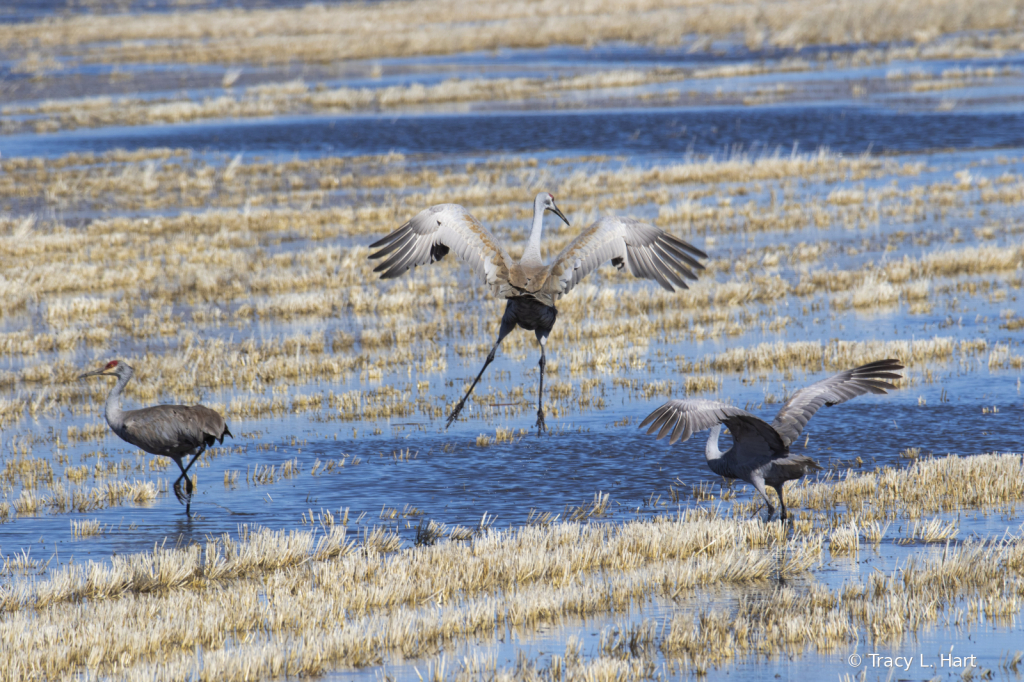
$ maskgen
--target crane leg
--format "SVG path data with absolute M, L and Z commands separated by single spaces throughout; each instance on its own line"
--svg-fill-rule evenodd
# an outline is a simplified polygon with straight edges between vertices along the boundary
M 788 516 L 786 508 L 784 501 L 782 488 L 783 484 L 777 486 L 773 486 L 778 495 L 780 502 L 781 510 L 780 514 L 780 518 L 783 522 L 788 520 Z
M 181 458 L 175 458 L 175 461 L 181 470 L 181 474 L 174 484 L 173 489 L 178 500 L 186 505 L 186 515 L 190 514 L 190 501 L 194 486 L 191 479 L 188 475 L 188 471 L 203 453 L 207 447 L 203 444 L 189 462 L 187 466 L 182 466 Z M 185 492 L 182 493 L 180 485 L 183 478 L 185 481 Z
M 767 507 L 768 514 L 767 519 L 770 521 L 775 510 L 768 497 L 764 486 L 764 482 L 760 480 L 755 480 L 751 482 L 762 496 Z M 780 495 L 780 501 L 781 499 L 781 493 Z
M 538 405 L 537 418 L 538 436 L 542 431 L 546 431 L 546 427 L 543 406 L 544 376 L 544 371 L 546 363 L 545 352 L 545 348 L 547 337 L 538 337 L 541 349 L 541 355 L 539 363 L 540 373 L 539 389 L 538 394 Z
M 487 368 L 495 358 L 496 352 L 504 338 L 515 328 L 515 321 L 509 322 L 503 316 L 498 338 L 488 355 L 482 368 L 466 393 L 459 402 L 447 419 L 446 426 L 446 430 L 456 420 L 467 399 L 471 394 Z

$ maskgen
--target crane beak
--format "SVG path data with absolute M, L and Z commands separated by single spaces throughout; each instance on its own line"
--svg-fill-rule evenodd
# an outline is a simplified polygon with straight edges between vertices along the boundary
M 552 204 L 551 208 L 548 209 L 561 219 L 566 225 L 571 226 L 570 222 L 564 215 L 558 207 Z
M 99 375 L 104 375 L 106 368 L 102 368 L 102 369 L 82 374 L 77 377 L 79 380 L 85 378 L 92 376 Z

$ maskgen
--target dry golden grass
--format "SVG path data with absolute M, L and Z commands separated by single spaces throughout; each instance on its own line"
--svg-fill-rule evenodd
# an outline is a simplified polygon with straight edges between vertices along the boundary
M 395 109 L 399 107 L 481 101 L 552 100 L 570 91 L 643 85 L 692 78 L 707 78 L 719 75 L 741 75 L 741 70 L 734 67 L 727 73 L 670 69 L 600 71 L 589 75 L 555 79 L 511 78 L 452 79 L 428 86 L 417 84 L 376 88 L 333 88 L 313 87 L 301 81 L 251 87 L 240 95 L 228 94 L 205 100 L 110 97 L 47 100 L 36 104 L 2 107 L 3 114 L 13 117 L 1 126 L 5 133 L 13 133 L 25 128 L 41 132 L 88 127 L 181 123 L 205 119 L 258 117 L 311 112 Z M 143 190 L 152 192 L 156 189 L 155 168 L 149 165 L 142 181 Z M 786 71 L 809 67 L 805 64 L 783 63 L 776 68 Z M 764 71 L 770 67 L 752 65 L 742 73 Z
M 18 370 L 0 373 L 0 384 L 13 391 L 0 399 L 0 421 L 7 423 L 67 406 L 90 413 L 108 388 L 100 382 L 83 386 L 73 381 L 82 368 L 50 353 L 116 346 L 127 339 L 164 339 L 174 351 L 126 357 L 138 369 L 128 397 L 139 402 L 208 400 L 205 391 L 249 386 L 248 392 L 223 397 L 223 408 L 234 420 L 315 411 L 324 419 L 373 420 L 413 415 L 442 416 L 451 396 L 417 395 L 408 387 L 361 388 L 343 393 L 271 391 L 286 382 L 299 388 L 314 381 L 381 380 L 392 366 L 410 366 L 423 377 L 449 371 L 445 346 L 418 343 L 425 338 L 454 340 L 456 352 L 474 356 L 486 351 L 489 321 L 499 318 L 501 304 L 456 283 L 463 273 L 455 261 L 421 269 L 381 290 L 363 248 L 332 243 L 390 231 L 408 208 L 371 204 L 342 208 L 221 210 L 147 218 L 112 218 L 73 228 L 31 220 L 12 220 L 0 243 L 0 310 L 13 315 L 37 311 L 45 325 L 0 333 L 0 353 L 24 359 Z M 623 165 L 583 173 L 566 160 L 540 173 L 531 159 L 496 160 L 447 170 L 423 170 L 397 155 L 274 163 L 236 158 L 223 168 L 170 149 L 42 159 L 2 159 L 0 194 L 41 193 L 76 202 L 75 193 L 171 207 L 220 197 L 292 195 L 293 176 L 308 184 L 319 175 L 347 175 L 364 188 L 431 187 L 404 197 L 402 207 L 460 200 L 512 242 L 512 251 L 522 247 L 525 231 L 504 226 L 527 216 L 523 189 L 500 178 L 555 187 L 575 217 L 664 203 L 663 196 L 707 196 L 720 184 L 783 187 L 797 177 L 828 184 L 844 179 L 900 177 L 919 173 L 922 166 L 869 157 L 844 158 L 826 153 L 700 161 L 639 169 Z M 709 273 L 690 290 L 669 294 L 613 273 L 583 284 L 560 304 L 561 322 L 552 340 L 551 395 L 557 413 L 607 408 L 608 402 L 593 375 L 648 369 L 651 341 L 671 343 L 683 334 L 695 340 L 785 330 L 794 318 L 775 314 L 769 306 L 827 292 L 838 309 L 846 301 L 877 303 L 881 286 L 899 303 L 927 307 L 955 292 L 944 281 L 962 277 L 971 295 L 1008 290 L 1004 282 L 1020 269 L 1022 249 L 993 246 L 942 247 L 918 256 L 845 270 L 805 268 L 823 258 L 829 245 L 804 243 L 791 251 L 768 246 L 730 261 L 710 261 Z M 698 363 L 682 362 L 687 392 L 715 392 L 722 380 L 700 372 L 809 366 L 825 354 L 831 367 L 879 352 L 894 352 L 904 361 L 947 360 L 986 351 L 979 343 L 955 346 L 937 341 L 896 348 L 884 343 L 828 350 L 760 347 Z M 755 229 L 789 230 L 782 217 L 756 227 L 724 200 L 684 228 L 679 215 L 662 212 L 658 220 L 675 233 L 731 231 L 746 223 Z M 250 331 L 257 323 L 354 316 L 373 318 L 374 324 L 324 335 L 301 333 L 256 341 Z M 925 188 L 890 191 L 864 202 L 890 201 L 915 213 L 928 192 L 962 192 L 967 176 L 958 172 Z M 476 404 L 530 402 L 522 392 L 478 394 Z M 1021 356 L 1001 347 L 989 354 L 991 368 L 1014 367 Z M 512 356 L 533 351 L 529 336 L 514 333 L 503 346 Z M 240 341 L 206 340 L 204 329 L 241 329 Z M 71 442 L 106 434 L 101 423 L 67 432 Z M 576 231 L 560 228 L 549 233 L 552 251 L 566 244 Z M 277 251 L 275 244 L 293 233 L 306 240 L 294 251 Z M 483 311 L 468 315 L 461 304 L 483 298 Z M 792 275 L 773 271 L 788 262 Z M 651 382 L 639 394 L 656 395 Z M 138 296 L 121 298 L 127 288 Z
M 946 617 L 962 626 L 986 618 L 1005 618 L 1018 612 L 1022 604 L 1021 560 L 1024 544 L 1017 538 L 1007 542 L 970 542 L 939 557 L 907 564 L 904 570 L 887 575 L 880 572 L 871 575 L 865 584 L 852 583 L 834 591 L 815 583 L 806 591 L 781 586 L 766 595 L 739 598 L 737 610 L 707 610 L 698 617 L 674 616 L 660 645 L 664 654 L 682 659 L 682 664 L 700 671 L 743 657 L 800 650 L 810 646 L 827 653 L 839 645 L 856 642 L 865 634 L 870 642 L 892 642 Z
M 420 0 L 369 5 L 311 6 L 299 9 L 222 10 L 116 16 L 78 16 L 0 27 L 0 47 L 72 50 L 97 61 L 161 62 L 314 62 L 460 52 L 508 47 L 540 47 L 553 44 L 592 45 L 613 40 L 671 45 L 689 35 L 726 38 L 741 34 L 751 47 L 898 41 L 926 42 L 944 34 L 972 31 L 1021 30 L 1020 7 L 1014 0 L 994 0 L 966 13 L 958 0 L 841 1 L 822 5 L 800 0 L 771 4 L 752 0 L 725 6 L 706 0 L 636 0 L 626 5 L 608 0 L 600 0 L 583 6 L 559 0 L 513 5 L 491 1 L 469 5 L 451 0 Z M 977 40 L 980 45 L 998 44 L 999 34 Z
M 71 525 L 71 529 L 72 537 L 76 539 L 85 539 L 102 533 L 102 528 L 99 520 L 82 520 L 80 521 L 72 520 Z
M 981 338 L 956 340 L 950 336 L 908 341 L 864 341 L 860 342 L 834 341 L 828 344 L 808 341 L 763 343 L 753 347 L 738 347 L 694 362 L 677 357 L 677 363 L 681 371 L 690 372 L 714 371 L 755 373 L 796 369 L 813 370 L 825 369 L 835 371 L 864 364 L 878 357 L 894 357 L 907 367 L 946 361 L 955 358 L 968 358 L 980 356 L 988 350 L 988 342 Z
M 736 232 L 773 232 L 772 240 L 794 230 L 864 229 L 876 209 L 893 221 L 920 221 L 930 196 L 952 196 L 953 214 L 962 218 L 988 200 L 952 173 L 917 190 L 864 190 L 863 203 L 828 202 L 835 185 L 870 181 L 869 188 L 922 173 L 922 165 L 887 159 L 821 154 L 709 160 L 647 168 L 574 158 L 541 168 L 531 159 L 496 160 L 464 167 L 425 169 L 400 157 L 215 163 L 165 149 L 148 153 L 3 160 L 0 197 L 23 202 L 22 194 L 52 197 L 54 207 L 109 202 L 110 211 L 168 211 L 158 219 L 113 217 L 72 228 L 24 217 L 0 218 L 0 308 L 13 324 L 31 314 L 38 325 L 5 330 L 0 346 L 13 368 L 0 376 L 0 420 L 17 421 L 57 406 L 87 420 L 59 430 L 54 448 L 108 438 L 99 410 L 108 385 L 75 382 L 83 368 L 62 352 L 105 356 L 126 344 L 150 350 L 122 354 L 138 370 L 127 396 L 137 403 L 205 400 L 238 421 L 304 413 L 322 421 L 377 421 L 417 415 L 438 423 L 461 386 L 445 387 L 450 362 L 474 364 L 483 357 L 502 307 L 477 288 L 464 288 L 465 270 L 448 261 L 387 285 L 376 282 L 361 245 L 428 203 L 459 200 L 521 250 L 528 187 L 552 187 L 577 224 L 606 211 L 644 214 L 713 253 Z M 389 529 L 366 529 L 358 536 L 325 519 L 317 532 L 218 539 L 206 548 L 125 560 L 112 575 L 91 566 L 52 574 L 40 593 L 21 581 L 0 589 L 10 635 L 33 619 L 61 634 L 101 622 L 118 635 L 64 652 L 28 640 L 2 675 L 32 669 L 51 679 L 71 678 L 87 669 L 119 679 L 177 679 L 195 674 L 195 646 L 203 646 L 205 673 L 220 679 L 314 673 L 341 666 L 377 664 L 384 655 L 433 656 L 440 646 L 490 634 L 507 625 L 532 626 L 571 616 L 607 615 L 652 594 L 681 599 L 724 581 L 761 587 L 780 575 L 807 577 L 823 557 L 844 552 L 837 527 L 847 529 L 848 552 L 884 541 L 943 542 L 949 520 L 935 520 L 951 482 L 975 476 L 957 470 L 929 499 L 890 495 L 880 477 L 850 490 L 840 480 L 830 492 L 795 485 L 791 504 L 802 512 L 790 541 L 778 528 L 726 518 L 688 518 L 703 535 L 695 549 L 673 551 L 684 531 L 630 528 L 631 542 L 597 523 L 613 506 L 603 493 L 530 521 L 553 535 L 490 543 L 491 532 L 421 520 L 414 550 Z M 896 292 L 896 305 L 945 305 L 955 296 L 1017 296 L 1021 257 L 1019 248 L 956 244 L 955 233 L 942 233 L 906 259 L 880 259 L 867 238 L 842 241 L 866 252 L 843 271 L 830 266 L 839 243 L 811 238 L 789 249 L 770 244 L 709 262 L 709 273 L 693 289 L 671 295 L 605 271 L 560 302 L 560 322 L 549 346 L 550 404 L 560 417 L 614 406 L 620 396 L 643 401 L 668 394 L 714 394 L 731 375 L 840 369 L 891 355 L 926 373 L 945 363 L 976 373 L 1020 366 L 1019 349 L 974 335 L 842 343 L 774 341 L 825 312 L 836 297 L 883 285 Z M 46 468 L 26 444 L 17 456 L 3 456 L 1 520 L 135 502 L 121 484 L 141 469 L 77 462 Z M 499 381 L 478 394 L 473 418 L 513 418 L 531 412 L 537 395 Z M 666 638 L 625 631 L 609 638 L 599 659 L 563 657 L 560 674 L 628 674 L 613 658 L 624 636 L 658 648 Z M 246 470 L 246 484 L 272 485 L 289 476 L 323 476 L 359 462 L 346 457 L 300 469 L 294 461 Z M 739 337 L 728 352 L 672 361 L 661 349 L 679 341 Z M 1003 489 L 962 490 L 944 499 L 962 507 L 1002 505 L 1020 493 L 1011 476 Z M 513 333 L 502 352 L 532 366 L 533 337 Z M 197 615 L 195 622 L 158 627 L 133 614 L 179 611 Z M 390 192 L 401 199 L 338 205 L 333 192 Z M 490 442 L 517 439 L 522 434 L 490 424 L 479 429 Z M 748 194 L 778 192 L 774 205 L 719 201 Z M 468 548 L 423 567 L 412 553 Z M 984 607 L 996 612 L 1012 608 L 1007 594 L 991 592 Z M 564 245 L 576 231 L 550 229 L 552 251 Z M 728 500 L 730 492 L 693 489 L 696 499 Z M 786 193 L 805 181 L 813 189 L 805 202 Z M 585 520 L 601 530 L 580 531 L 558 519 Z M 237 464 L 223 479 L 228 490 L 241 483 Z M 713 614 L 715 632 L 730 633 L 727 616 Z M 988 239 L 1004 238 L 1010 228 L 996 227 Z M 312 644 L 297 653 L 292 644 L 300 638 Z M 877 503 L 863 490 L 886 490 Z M 450 564 L 467 567 L 446 579 Z M 887 524 L 907 518 L 899 533 Z M 477 577 L 505 570 L 493 582 Z M 1009 209 L 1024 199 L 1006 195 Z
M 252 86 L 240 93 L 228 92 L 216 98 L 190 99 L 187 94 L 164 98 L 113 97 L 109 96 L 43 100 L 36 103 L 4 106 L 0 111 L 8 117 L 0 125 L 0 130 L 8 134 L 27 131 L 43 132 L 90 127 L 145 125 L 187 122 L 208 119 L 259 117 L 317 112 L 377 111 L 404 107 L 473 102 L 495 102 L 528 101 L 548 107 L 586 106 L 575 98 L 579 91 L 612 90 L 609 94 L 591 93 L 596 97 L 614 97 L 616 89 L 704 79 L 715 79 L 810 70 L 813 64 L 803 59 L 787 58 L 771 63 L 745 63 L 706 68 L 613 69 L 557 78 L 503 78 L 451 79 L 432 85 L 417 84 L 371 88 L 329 87 L 297 80 Z M 158 186 L 156 165 L 148 164 L 139 173 L 139 189 L 151 195 Z M 343 184 L 335 175 L 317 179 L 320 188 L 332 188 Z M 293 188 L 305 187 L 306 179 L 292 174 L 288 179 Z M 679 94 L 653 92 L 643 95 L 652 98 L 671 99 Z M 781 85 L 770 92 L 773 97 L 785 96 L 790 90 Z M 231 180 L 235 169 L 224 170 L 223 179 Z
M 979 455 L 967 457 L 953 456 L 935 459 L 916 459 L 905 469 L 884 468 L 871 472 L 847 471 L 838 481 L 812 482 L 806 479 L 786 489 L 787 504 L 793 507 L 822 511 L 844 507 L 856 513 L 866 523 L 878 519 L 892 518 L 891 514 L 897 511 L 906 518 L 917 519 L 926 513 L 949 512 L 986 506 L 1001 506 L 1011 508 L 1024 496 L 1024 471 L 1021 467 L 1020 456 Z
M 581 106 L 576 91 L 603 89 L 605 100 L 624 97 L 619 90 L 654 84 L 817 69 L 825 59 L 841 69 L 894 61 L 1001 56 L 1024 45 L 1016 0 L 987 3 L 985 12 L 958 12 L 959 0 L 914 0 L 830 3 L 825 11 L 803 0 L 772 3 L 750 0 L 723 8 L 708 0 L 646 0 L 623 7 L 607 0 L 584 6 L 553 0 L 513 9 L 493 2 L 468 9 L 450 0 L 418 0 L 357 7 L 339 6 L 300 9 L 192 11 L 112 17 L 83 15 L 0 27 L 0 48 L 19 58 L 13 69 L 43 82 L 70 63 L 256 63 L 282 65 L 297 62 L 332 64 L 341 60 L 451 53 L 507 47 L 538 47 L 555 44 L 590 45 L 621 40 L 665 46 L 681 44 L 696 51 L 707 49 L 715 36 L 734 41 L 739 35 L 750 47 L 887 42 L 914 42 L 820 54 L 816 61 L 790 57 L 706 68 L 616 69 L 544 79 L 531 78 L 451 79 L 438 84 L 351 88 L 295 80 L 258 83 L 239 91 L 232 87 L 244 69 L 228 66 L 222 79 L 223 93 L 198 99 L 187 94 L 144 98 L 106 95 L 47 100 L 3 106 L 0 130 L 7 133 L 102 126 L 176 123 L 213 118 L 267 116 L 322 111 L 380 110 L 398 107 L 481 101 L 528 101 L 556 107 Z M 892 70 L 886 89 L 905 87 L 912 92 L 935 91 L 1020 75 L 1012 69 L 968 66 L 943 71 L 938 78 Z M 720 88 L 713 96 L 753 105 L 780 101 L 794 92 L 793 85 L 778 83 L 726 95 Z M 678 87 L 625 95 L 629 101 L 676 102 L 682 96 Z M 156 188 L 155 165 L 141 171 L 138 186 L 152 195 Z M 864 192 L 840 190 L 832 197 L 837 205 L 859 204 Z M 312 183 L 326 189 L 351 182 L 349 175 L 317 177 Z M 300 189 L 309 181 L 293 175 L 285 180 Z M 381 76 L 380 64 L 366 66 L 371 77 Z M 212 187 L 217 178 L 198 177 L 199 182 Z M 114 69 L 109 78 L 133 78 Z M 853 85 L 855 94 L 865 95 L 863 86 Z
M 878 573 L 833 591 L 811 581 L 807 588 L 770 588 L 774 578 L 813 575 L 828 539 L 834 555 L 847 534 L 846 547 L 857 547 L 860 515 L 831 531 L 829 523 L 787 536 L 782 524 L 726 518 L 706 509 L 618 525 L 554 521 L 506 531 L 459 532 L 460 541 L 439 541 L 445 527 L 431 522 L 421 524 L 428 542 L 400 551 L 395 537 L 378 527 L 354 543 L 334 515 L 320 514 L 320 527 L 309 531 L 273 531 L 243 527 L 237 540 L 225 536 L 182 548 L 115 557 L 107 564 L 73 564 L 51 570 L 45 579 L 14 578 L 0 588 L 0 667 L 6 679 L 21 680 L 30 669 L 51 679 L 69 679 L 85 669 L 121 679 L 179 679 L 196 673 L 227 680 L 250 679 L 252 675 L 315 675 L 334 667 L 377 665 L 385 655 L 432 656 L 446 644 L 494 635 L 506 627 L 531 627 L 569 617 L 587 617 L 618 612 L 654 595 L 683 600 L 712 585 L 750 585 L 763 596 L 739 596 L 736 607 L 675 616 L 661 629 L 648 624 L 611 629 L 601 638 L 601 655 L 610 659 L 630 646 L 660 651 L 682 665 L 699 669 L 751 654 L 776 655 L 806 646 L 827 650 L 866 634 L 871 641 L 898 639 L 954 612 L 960 624 L 1015 614 L 1020 608 L 1024 547 L 1018 538 L 968 544 L 908 565 L 893 575 Z M 888 514 L 902 513 L 921 499 L 875 493 L 907 486 L 931 501 L 950 498 L 982 510 L 1020 499 L 1022 482 L 1019 454 L 919 461 L 909 470 L 885 469 L 869 474 L 851 474 L 836 483 L 795 486 L 803 501 L 831 494 L 848 505 L 857 496 Z M 934 519 L 916 524 L 911 535 L 928 543 L 950 536 L 949 522 Z M 610 665 L 603 657 L 586 662 L 574 645 L 551 665 L 562 669 Z M 188 613 L 190 618 L 154 619 L 153 613 Z M 596 495 L 590 512 L 607 506 L 607 496 Z M 885 534 L 876 524 L 864 536 Z M 201 663 L 192 651 L 203 647 Z
M 316 545 L 314 533 L 249 533 L 236 542 L 225 538 L 200 546 L 115 559 L 113 566 L 69 567 L 33 587 L 14 586 L 0 595 L 0 603 L 8 614 L 0 629 L 28 645 L 21 618 L 44 618 L 48 627 L 74 628 L 87 616 L 95 625 L 122 622 L 125 631 L 145 632 L 146 643 L 127 641 L 109 631 L 74 646 L 75 651 L 92 653 L 91 665 L 108 669 L 130 651 L 139 674 L 153 674 L 147 651 L 164 651 L 175 660 L 186 627 L 189 642 L 204 643 L 204 669 L 220 679 L 240 679 L 243 670 L 230 661 L 250 650 L 249 644 L 227 646 L 226 632 L 248 630 L 259 622 L 274 623 L 266 634 L 288 638 L 314 629 L 323 630 L 300 657 L 287 664 L 288 674 L 321 672 L 324 665 L 367 664 L 378 659 L 377 647 L 394 648 L 410 656 L 449 639 L 490 632 L 500 624 L 531 625 L 564 614 L 600 613 L 627 603 L 640 591 L 669 589 L 675 594 L 702 584 L 759 581 L 780 571 L 800 574 L 816 562 L 821 546 L 814 542 L 788 542 L 789 562 L 780 567 L 775 560 L 774 537 L 760 521 L 740 523 L 702 515 L 623 526 L 583 526 L 573 523 L 482 535 L 471 546 L 444 542 L 385 557 L 368 536 L 364 552 L 352 552 L 343 528 L 333 527 Z M 50 678 L 73 672 L 77 655 L 55 657 L 33 645 L 25 663 L 43 667 Z M 195 615 L 188 623 L 175 619 L 165 628 L 139 627 L 151 609 L 175 606 Z M 265 584 L 273 595 L 273 618 L 254 618 Z M 425 598 L 448 601 L 445 596 L 460 598 L 440 611 L 418 607 Z M 604 570 L 619 574 L 607 590 L 595 590 Z M 268 675 L 271 659 L 245 657 Z M 178 665 L 194 665 L 183 659 L 163 674 L 175 676 Z M 7 674 L 18 669 L 8 656 Z M 77 601 L 88 596 L 88 606 Z
M 76 383 L 82 359 L 122 355 L 138 370 L 127 397 L 137 403 L 203 400 L 239 422 L 301 413 L 326 423 L 417 417 L 437 423 L 461 388 L 447 362 L 473 365 L 485 354 L 502 308 L 451 259 L 386 285 L 375 279 L 362 246 L 433 202 L 463 202 L 517 252 L 523 247 L 531 191 L 552 190 L 577 227 L 605 212 L 640 215 L 710 251 L 709 271 L 692 290 L 670 294 L 604 271 L 560 302 L 560 321 L 549 347 L 549 405 L 556 418 L 664 395 L 716 394 L 724 379 L 840 369 L 884 356 L 896 357 L 931 381 L 931 371 L 999 372 L 1022 367 L 1018 344 L 942 331 L 909 341 L 816 342 L 819 318 L 876 314 L 879 305 L 904 306 L 921 315 L 973 297 L 1013 310 L 1024 262 L 1015 216 L 1024 200 L 1018 162 L 998 178 L 988 170 L 931 168 L 926 161 L 823 153 L 727 157 L 641 166 L 610 158 L 503 158 L 427 166 L 399 155 L 271 161 L 242 155 L 224 159 L 169 149 L 0 160 L 0 358 L 0 427 L 66 411 L 77 419 L 43 446 L 5 439 L 0 461 L 0 523 L 25 523 L 21 517 L 144 503 L 166 492 L 166 459 L 112 460 L 100 409 L 108 385 Z M 409 508 L 383 508 L 380 517 L 415 524 L 417 547 L 406 547 L 391 527 L 348 528 L 348 511 L 304 515 L 302 531 L 251 528 L 193 545 L 52 568 L 25 553 L 4 557 L 0 595 L 0 679 L 244 679 L 310 675 L 402 657 L 432 657 L 450 645 L 571 618 L 608 617 L 650 599 L 701 599 L 711 587 L 743 586 L 743 599 L 689 618 L 611 628 L 589 660 L 576 639 L 544 669 L 500 670 L 492 660 L 429 663 L 429 677 L 618 679 L 654 677 L 653 651 L 698 674 L 741 656 L 841 646 L 859 636 L 886 642 L 946 618 L 961 624 L 1019 613 L 1024 556 L 1017 538 L 1000 545 L 971 544 L 911 565 L 906 579 L 875 575 L 832 592 L 813 582 L 819 563 L 890 541 L 913 553 L 958 537 L 948 512 L 996 508 L 1013 514 L 1024 490 L 1017 456 L 937 460 L 793 485 L 789 498 L 799 515 L 788 535 L 782 525 L 745 520 L 752 506 L 709 484 L 669 493 L 722 507 L 618 526 L 599 522 L 616 508 L 603 492 L 552 513 L 535 513 L 522 529 L 447 526 Z M 750 46 L 907 39 L 917 45 L 854 51 L 849 65 L 1022 49 L 1019 2 L 1000 1 L 960 14 L 952 0 L 834 3 L 809 15 L 804 1 L 727 6 L 702 0 L 578 7 L 546 0 L 522 6 L 417 1 L 366 6 L 66 18 L 0 28 L 0 47 L 21 60 L 15 70 L 38 75 L 56 68 L 54 56 L 87 61 L 288 62 L 613 40 L 676 44 L 685 31 L 744 38 Z M 198 118 L 496 99 L 555 98 L 571 90 L 630 87 L 683 78 L 728 78 L 819 66 L 794 60 L 696 70 L 616 70 L 552 79 L 481 79 L 375 90 L 327 89 L 305 81 L 258 86 L 205 101 L 83 98 L 3 108 L 4 130 L 22 113 L 42 127 L 185 121 Z M 340 472 L 361 460 L 344 456 L 307 467 L 297 459 L 245 466 L 245 484 L 264 486 Z M 514 419 L 531 412 L 537 395 L 501 378 L 474 397 L 474 418 Z M 892 74 L 902 90 L 935 90 L 1004 75 L 967 69 L 930 79 Z M 728 351 L 672 360 L 666 345 L 729 338 Z M 517 332 L 502 350 L 535 373 L 533 337 Z M 477 444 L 513 442 L 523 435 L 494 419 Z M 96 521 L 73 521 L 70 534 L 82 542 L 103 529 Z M 548 255 L 577 234 L 548 224 Z M 784 85 L 754 91 L 752 103 L 788 95 Z M 71 463 L 66 449 L 91 441 L 97 451 Z M 224 476 L 226 492 L 241 484 L 237 462 Z M 800 589 L 775 590 L 774 580 L 797 577 Z M 57 215 L 98 216 L 63 225 Z M 236 68 L 224 74 L 225 88 L 241 77 Z M 741 234 L 758 247 L 736 247 Z

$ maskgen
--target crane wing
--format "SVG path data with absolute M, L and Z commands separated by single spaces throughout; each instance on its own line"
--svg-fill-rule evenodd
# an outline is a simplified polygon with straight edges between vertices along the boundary
M 210 445 L 216 440 L 223 442 L 224 436 L 231 435 L 223 418 L 219 413 L 204 406 L 160 405 L 125 412 L 124 430 L 129 442 L 153 454 L 169 456 L 179 456 L 188 453 L 205 444 Z
M 751 414 L 740 414 L 723 419 L 723 423 L 728 427 L 735 443 L 744 445 L 736 449 L 738 461 L 733 464 L 737 467 L 758 466 L 764 463 L 761 459 L 761 454 L 774 459 L 786 456 L 787 447 L 780 435 L 770 424 Z M 744 457 L 748 458 L 746 462 L 742 461 Z
M 797 391 L 781 409 L 771 424 L 782 437 L 787 447 L 798 437 L 808 421 L 822 406 L 829 406 L 845 402 L 855 397 L 869 393 L 882 394 L 895 387 L 886 380 L 903 378 L 896 371 L 904 368 L 896 359 L 887 359 L 867 364 L 842 372 Z
M 370 249 L 380 249 L 370 255 L 370 259 L 388 258 L 374 269 L 384 279 L 394 278 L 419 265 L 436 262 L 453 250 L 477 272 L 485 277 L 487 284 L 492 285 L 508 280 L 512 260 L 490 232 L 462 206 L 457 204 L 439 204 L 424 210 L 382 239 L 370 245 Z
M 642 428 L 649 425 L 648 434 L 657 434 L 658 439 L 670 434 L 670 443 L 687 440 L 693 433 L 711 428 L 717 424 L 722 423 L 728 427 L 737 441 L 747 438 L 757 437 L 767 443 L 772 452 L 782 452 L 786 449 L 779 435 L 772 426 L 745 410 L 719 401 L 700 399 L 678 399 L 669 401 L 647 416 L 638 428 Z
M 551 294 L 557 296 L 566 294 L 588 274 L 605 262 L 610 260 L 620 270 L 627 267 L 635 277 L 655 280 L 666 290 L 675 291 L 674 287 L 687 288 L 686 280 L 696 280 L 697 276 L 693 271 L 705 268 L 696 258 L 707 258 L 707 254 L 688 243 L 654 226 L 635 219 L 605 216 L 587 228 L 562 251 L 549 266 L 545 284 Z

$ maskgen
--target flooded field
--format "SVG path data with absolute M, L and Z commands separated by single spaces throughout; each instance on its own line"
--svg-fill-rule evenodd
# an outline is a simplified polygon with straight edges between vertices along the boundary
M 554 0 L 527 9 L 430 1 L 312 6 L 291 2 L 60 2 L 8 4 L 0 23 L 0 679 L 275 679 L 309 674 L 337 680 L 425 679 L 1020 679 L 1024 672 L 1024 396 L 1024 304 L 1024 28 L 1019 3 L 995 1 L 968 13 L 958 2 L 834 3 L 824 9 L 794 0 L 776 5 L 640 2 L 628 12 L 599 1 L 580 11 Z M 549 260 L 600 215 L 636 216 L 709 253 L 697 283 L 674 294 L 605 265 L 561 299 L 544 370 L 548 433 L 535 430 L 539 348 L 532 332 L 512 332 L 454 424 L 444 424 L 494 344 L 504 305 L 456 255 L 382 282 L 367 247 L 431 204 L 460 202 L 518 257 L 526 246 L 534 194 L 550 191 L 572 226 L 547 216 L 543 255 Z M 715 477 L 704 462 L 705 433 L 670 447 L 636 427 L 668 398 L 722 399 L 770 421 L 794 391 L 845 369 L 889 357 L 905 365 L 897 390 L 821 410 L 791 447 L 824 469 L 785 488 L 793 523 L 765 522 L 764 503 L 750 485 Z M 198 459 L 190 518 L 172 492 L 177 466 L 122 442 L 104 422 L 103 403 L 115 380 L 77 377 L 115 358 L 134 367 L 124 407 L 200 402 L 224 414 L 233 435 Z

